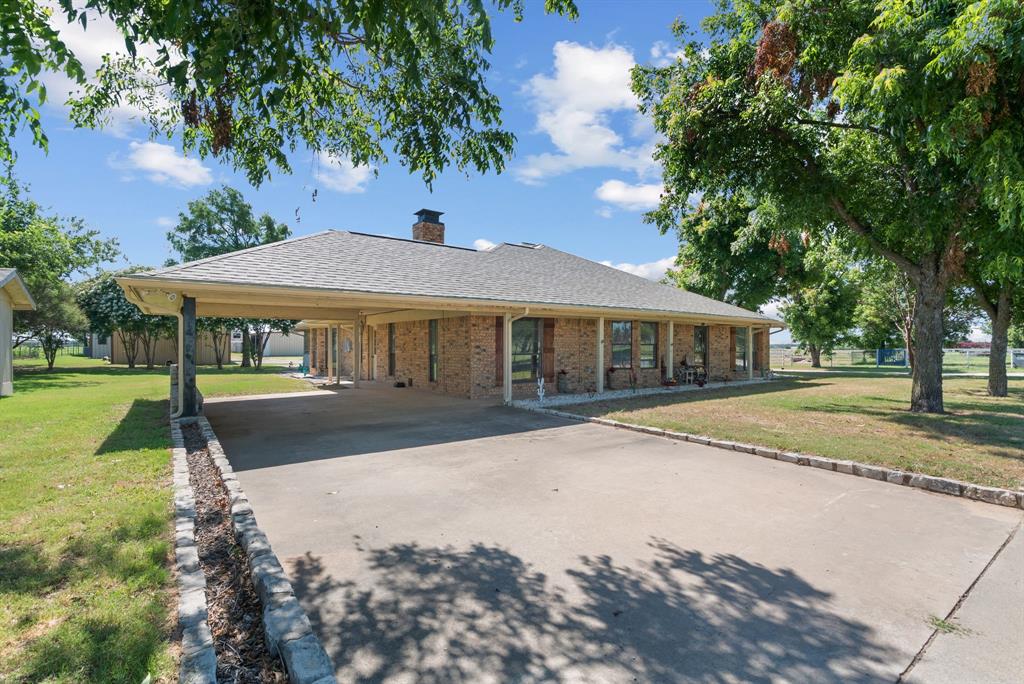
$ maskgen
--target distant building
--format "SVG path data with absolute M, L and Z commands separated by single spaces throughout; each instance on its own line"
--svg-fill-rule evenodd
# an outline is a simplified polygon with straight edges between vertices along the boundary
M 23 281 L 14 268 L 0 268 L 0 396 L 10 396 L 13 392 L 13 355 L 12 348 L 13 326 L 13 311 L 18 310 L 35 310 L 35 304 Z

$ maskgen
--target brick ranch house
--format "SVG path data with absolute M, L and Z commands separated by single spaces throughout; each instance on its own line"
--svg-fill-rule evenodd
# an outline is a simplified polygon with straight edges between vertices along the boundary
M 767 364 L 770 329 L 782 324 L 767 316 L 611 268 L 540 244 L 502 244 L 483 251 L 445 244 L 440 212 L 420 210 L 410 239 L 331 230 L 154 271 L 117 278 L 131 300 L 146 312 L 179 315 L 185 338 L 195 316 L 242 316 L 302 319 L 312 371 L 332 379 L 397 383 L 468 398 L 534 396 L 541 376 L 548 394 L 659 386 L 683 365 L 704 368 L 710 380 L 758 378 Z

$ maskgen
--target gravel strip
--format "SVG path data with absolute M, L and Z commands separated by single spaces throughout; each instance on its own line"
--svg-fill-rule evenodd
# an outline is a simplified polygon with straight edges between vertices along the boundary
M 209 625 L 217 655 L 217 681 L 247 684 L 287 682 L 288 678 L 280 659 L 269 652 L 264 636 L 261 602 L 253 585 L 245 554 L 236 540 L 232 527 L 230 498 L 200 430 L 196 424 L 182 425 L 192 489 L 194 493 L 196 509 L 195 535 L 199 565 L 205 575 Z

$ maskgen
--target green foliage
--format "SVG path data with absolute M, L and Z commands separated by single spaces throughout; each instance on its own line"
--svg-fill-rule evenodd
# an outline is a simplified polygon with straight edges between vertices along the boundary
M 144 351 L 147 367 L 152 368 L 156 341 L 163 337 L 170 337 L 176 330 L 176 320 L 172 318 L 145 314 L 135 305 L 128 301 L 122 288 L 115 281 L 116 276 L 150 270 L 143 267 L 132 267 L 116 272 L 105 272 L 81 285 L 76 295 L 77 303 L 87 318 L 92 331 L 117 337 L 122 344 L 129 367 L 134 368 L 140 348 Z
M 882 259 L 871 259 L 866 262 L 862 271 L 860 295 L 855 312 L 854 321 L 859 331 L 858 345 L 867 349 L 909 347 L 912 334 L 914 298 L 913 287 L 908 278 L 890 262 Z
M 1024 349 L 1024 316 L 1020 316 L 1009 328 L 1008 339 L 1009 347 L 1016 349 Z
M 30 337 L 38 341 L 43 350 L 49 370 L 53 368 L 56 355 L 59 349 L 63 347 L 69 335 L 82 339 L 88 330 L 88 322 L 75 301 L 75 296 L 71 287 L 62 281 L 56 281 L 34 291 L 33 296 L 36 306 L 36 310 L 21 312 L 20 323 L 21 329 Z
M 665 186 L 661 206 L 647 218 L 661 226 L 686 219 L 688 198 L 698 191 L 711 196 L 747 195 L 755 206 L 771 205 L 776 229 L 792 234 L 806 230 L 817 236 L 837 226 L 904 272 L 916 288 L 915 340 L 921 347 L 915 367 L 912 409 L 941 412 L 941 309 L 947 288 L 961 277 L 966 257 L 964 248 L 978 231 L 1021 232 L 1021 151 L 1024 146 L 1024 101 L 1019 90 L 1024 78 L 1024 4 L 1010 0 L 953 0 L 937 3 L 892 0 L 780 0 L 734 3 L 722 1 L 718 13 L 704 22 L 712 42 L 706 46 L 689 39 L 684 27 L 677 28 L 687 58 L 664 68 L 636 67 L 632 87 L 664 139 L 657 149 Z
M 268 213 L 255 218 L 251 207 L 240 192 L 228 186 L 212 190 L 203 197 L 189 202 L 187 211 L 180 213 L 177 226 L 167 232 L 167 239 L 171 246 L 179 255 L 182 261 L 192 261 L 282 240 L 290 237 L 291 231 L 285 224 L 276 222 Z
M 142 110 L 152 133 L 170 136 L 181 131 L 185 148 L 221 158 L 246 173 L 253 185 L 266 180 L 273 166 L 290 172 L 287 154 L 302 146 L 365 164 L 386 162 L 390 144 L 398 161 L 430 182 L 448 165 L 481 171 L 501 169 L 512 150 L 515 136 L 501 128 L 499 101 L 485 83 L 493 41 L 488 10 L 483 0 L 347 0 L 335 3 L 283 0 L 213 3 L 196 0 L 139 3 L 135 0 L 58 1 L 66 19 L 86 25 L 86 10 L 111 19 L 123 35 L 127 55 L 106 55 L 94 79 L 87 81 L 79 62 L 48 25 L 48 10 L 32 0 L 1 0 L 5 26 L 0 57 L 14 64 L 0 84 L 2 140 L 0 152 L 9 151 L 9 137 L 22 122 L 30 123 L 39 145 L 45 145 L 37 114 L 25 97 L 34 90 L 44 97 L 38 78 L 41 71 L 59 71 L 85 88 L 72 102 L 72 117 L 79 126 L 103 126 L 113 108 L 125 104 Z M 574 0 L 545 0 L 545 10 L 576 17 Z M 522 0 L 491 0 L 493 11 L 511 10 L 518 21 L 522 15 Z
M 98 231 L 87 229 L 79 219 L 66 220 L 46 215 L 38 204 L 26 196 L 27 192 L 13 177 L 3 179 L 3 193 L 0 197 L 0 267 L 16 268 L 38 305 L 37 312 L 15 312 L 14 329 L 17 336 L 30 337 L 42 329 L 53 329 L 51 325 L 65 317 L 69 326 L 65 331 L 76 331 L 71 324 L 78 322 L 67 307 L 68 299 L 65 282 L 72 276 L 87 273 L 99 264 L 113 260 L 118 253 L 116 241 L 100 239 Z M 56 311 L 47 311 L 53 305 Z M 48 322 L 42 328 L 41 321 Z
M 786 277 L 801 269 L 802 245 L 799 240 L 773 230 L 770 207 L 758 209 L 746 195 L 736 194 L 725 196 L 705 196 L 692 208 L 678 213 L 674 207 L 663 206 L 650 213 L 650 217 L 663 233 L 675 228 L 680 245 L 676 268 L 668 274 L 680 287 L 710 297 L 755 310 L 786 291 Z
M 187 211 L 179 214 L 178 225 L 166 233 L 169 243 L 183 261 L 192 261 L 287 239 L 292 234 L 286 224 L 276 222 L 268 213 L 255 218 L 251 207 L 240 192 L 227 186 L 209 192 L 202 198 L 189 202 Z M 234 318 L 221 320 L 221 324 L 228 329 L 248 330 L 255 339 L 253 354 L 257 368 L 261 368 L 265 345 L 271 331 L 278 330 L 287 334 L 298 322 L 284 319 L 254 319 Z M 216 323 L 210 323 L 211 328 L 216 331 Z
M 50 23 L 51 9 L 37 0 L 0 0 L 0 15 L 3 19 L 3 29 L 0 33 L 0 55 L 3 65 L 0 75 L 0 162 L 11 163 L 15 157 L 11 144 L 12 139 L 22 125 L 28 126 L 35 144 L 45 150 L 49 145 L 41 124 L 38 108 L 48 99 L 43 77 L 46 72 L 60 74 L 77 83 L 84 82 L 85 74 L 80 62 L 68 49 Z
M 793 286 L 787 302 L 781 307 L 782 315 L 795 340 L 810 351 L 817 365 L 819 355 L 823 352 L 829 355 L 838 343 L 847 337 L 852 327 L 859 294 L 857 271 L 849 256 L 849 252 L 840 240 L 833 238 L 809 249 L 805 258 L 803 283 Z

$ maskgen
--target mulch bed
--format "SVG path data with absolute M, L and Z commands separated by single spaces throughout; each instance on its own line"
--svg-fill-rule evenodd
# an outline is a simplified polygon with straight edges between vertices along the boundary
M 287 682 L 287 675 L 279 658 L 270 655 L 264 637 L 262 621 L 262 607 L 252 583 L 246 558 L 233 533 L 228 493 L 220 477 L 220 472 L 210 455 L 199 427 L 193 424 L 183 426 L 191 484 L 196 504 L 195 537 L 201 566 L 207 581 L 208 624 L 212 634 L 216 653 L 218 682 L 229 682 L 238 684 Z

